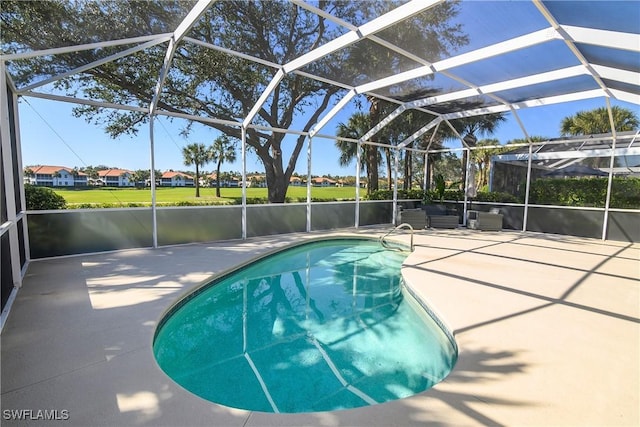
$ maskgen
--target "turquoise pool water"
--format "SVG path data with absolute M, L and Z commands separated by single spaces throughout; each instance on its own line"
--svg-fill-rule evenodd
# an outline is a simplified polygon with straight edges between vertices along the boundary
M 356 239 L 314 242 L 291 248 L 259 260 L 224 277 L 216 279 L 180 301 L 161 321 L 152 348 L 159 366 L 182 387 L 207 400 L 232 407 L 268 412 L 314 412 L 360 407 L 402 398 L 424 391 L 446 377 L 456 360 L 456 350 L 452 341 L 422 307 L 402 291 L 400 268 L 408 253 L 386 250 L 376 241 Z

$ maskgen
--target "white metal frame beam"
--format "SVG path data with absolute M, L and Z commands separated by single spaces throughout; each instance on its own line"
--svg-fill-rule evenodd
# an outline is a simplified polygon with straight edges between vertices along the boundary
M 249 113 L 242 122 L 244 127 L 249 125 L 270 94 L 285 76 L 309 64 L 374 34 L 399 22 L 417 14 L 435 5 L 443 2 L 445 0 L 412 0 L 358 27 L 352 29 L 347 33 L 340 36 L 283 65 L 278 71 Z M 328 115 L 323 118 L 325 125 L 334 115 Z M 335 109 L 334 116 L 347 102 L 343 102 L 340 109 Z M 316 126 L 313 133 L 315 134 L 321 127 Z
M 168 46 L 160 73 L 149 108 L 151 115 L 155 113 L 161 92 L 177 46 L 189 30 L 195 23 L 206 11 L 215 0 L 199 0 L 197 4 L 193 7 L 171 35 Z
M 152 207 L 152 222 L 153 248 L 158 248 L 156 198 L 155 165 L 154 134 L 154 117 L 156 113 L 157 107 L 168 72 L 178 45 L 189 30 L 206 11 L 215 0 L 199 0 L 197 4 L 191 9 L 187 15 L 176 28 L 171 37 L 169 43 L 149 107 L 150 154 L 150 176 Z
M 421 77 L 425 77 L 440 72 L 459 81 L 461 80 L 445 72 L 452 68 L 514 51 L 561 38 L 559 34 L 551 28 L 540 30 L 502 42 L 439 61 L 434 63 L 358 86 L 355 89 L 356 93 L 370 92 L 385 87 Z M 462 82 L 470 88 L 456 92 L 459 97 L 454 99 L 461 99 L 468 96 L 475 96 L 487 92 L 501 90 L 498 83 L 482 90 L 466 82 Z M 404 104 L 405 108 L 418 108 L 435 102 L 421 100 L 408 102 Z M 389 123 L 403 112 L 397 109 L 381 122 Z M 384 127 L 377 125 L 366 133 L 368 139 Z M 515 81 L 503 82 L 506 88 Z M 505 112 L 511 108 L 500 99 L 505 105 Z M 514 84 L 523 84 L 524 80 Z M 421 101 L 426 103 L 421 106 Z M 440 95 L 444 97 L 448 95 Z
M 541 0 L 533 0 L 533 2 L 540 12 L 549 23 L 558 33 L 564 41 L 567 46 L 584 67 L 587 69 L 597 83 L 606 94 L 607 97 L 611 97 L 612 95 L 607 86 L 602 81 L 591 65 L 575 45 L 576 40 L 571 35 L 563 26 L 562 27 L 546 7 Z
M 170 38 L 166 36 L 161 37 L 125 50 L 101 59 L 71 70 L 66 72 L 32 84 L 19 89 L 19 93 L 30 91 L 34 89 L 65 78 L 75 74 L 81 73 L 126 56 L 153 46 L 166 42 Z
M 307 53 L 284 65 L 284 69 L 285 73 L 289 73 L 336 51 L 344 48 L 364 38 L 372 35 L 399 22 L 417 14 L 435 5 L 443 2 L 445 0 L 412 0 L 382 15 L 315 49 Z
M 593 45 L 601 46 L 614 49 L 627 50 L 635 52 L 640 52 L 640 36 L 637 34 L 614 31 L 566 25 L 560 26 L 574 42 Z
M 76 52 L 95 49 L 131 44 L 143 43 L 149 41 L 161 39 L 168 39 L 173 33 L 161 33 L 152 35 L 107 41 L 87 44 L 68 46 L 20 53 L 8 54 L 2 54 L 2 60 L 7 61 L 26 59 L 36 57 Z

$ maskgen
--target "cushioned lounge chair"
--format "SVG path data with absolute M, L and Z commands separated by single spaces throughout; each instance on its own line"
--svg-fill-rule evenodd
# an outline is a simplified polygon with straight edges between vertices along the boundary
M 458 215 L 448 215 L 446 207 L 444 205 L 434 204 L 430 204 L 423 207 L 426 213 L 427 227 L 434 228 L 448 228 L 453 229 L 458 227 L 459 223 L 459 219 Z
M 492 209 L 492 212 L 484 212 L 472 210 L 467 212 L 467 227 L 471 229 L 487 231 L 498 231 L 502 230 L 503 215 Z
M 401 211 L 400 212 L 400 223 L 406 223 L 410 224 L 413 229 L 425 229 L 426 225 L 426 217 L 425 212 L 421 209 L 406 209 Z

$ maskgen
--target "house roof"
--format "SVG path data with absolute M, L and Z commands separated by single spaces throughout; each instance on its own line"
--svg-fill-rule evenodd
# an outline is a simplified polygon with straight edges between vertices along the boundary
M 171 171 L 167 171 L 162 174 L 162 178 L 165 178 L 170 179 L 179 176 L 182 178 L 194 179 L 193 177 L 184 173 L 180 172 Z
M 47 174 L 52 175 L 57 172 L 63 170 L 69 173 L 73 173 L 73 168 L 63 166 L 43 165 L 36 166 L 28 166 L 27 168 L 32 170 L 34 174 Z M 78 176 L 86 176 L 86 174 L 82 172 L 78 172 Z
M 132 174 L 133 172 L 128 170 L 118 169 L 109 169 L 105 170 L 102 170 L 97 172 L 98 176 L 103 177 L 110 177 L 114 176 L 116 177 L 120 176 L 124 174 Z
M 312 178 L 312 182 L 319 183 L 326 182 L 331 183 L 335 183 L 336 181 L 330 178 L 324 177 L 314 177 L 316 178 Z

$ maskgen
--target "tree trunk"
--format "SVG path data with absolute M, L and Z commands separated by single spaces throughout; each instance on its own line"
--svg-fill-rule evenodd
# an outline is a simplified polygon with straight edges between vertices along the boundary
M 379 178 L 378 169 L 378 147 L 373 145 L 365 145 L 366 160 L 368 167 L 368 181 L 367 194 L 369 195 L 374 191 L 378 190 L 379 186 L 378 182 Z M 371 126 L 375 126 L 380 121 L 380 109 L 379 103 L 375 98 L 370 98 L 371 105 L 369 113 Z M 377 138 L 374 135 L 371 139 L 372 142 L 375 142 Z
M 466 192 L 467 176 L 467 159 L 470 152 L 469 150 L 463 150 L 462 165 L 462 187 Z M 472 133 L 468 133 L 470 134 L 465 135 L 463 139 L 468 147 L 473 147 L 476 145 L 477 139 Z
M 272 168 L 266 168 L 266 176 L 268 192 L 268 199 L 270 203 L 284 203 L 285 201 L 288 184 L 285 180 L 285 175 L 280 170 L 280 173 L 276 173 Z
M 405 151 L 404 172 L 404 181 L 403 188 L 408 191 L 412 185 L 412 176 L 413 172 L 412 163 L 412 156 L 410 151 Z M 408 145 L 410 149 L 413 143 Z
M 389 148 L 385 148 L 385 154 L 387 166 L 387 177 L 388 187 L 389 191 L 392 187 L 393 179 L 392 164 L 391 166 L 392 160 L 391 150 Z
M 265 167 L 265 171 L 268 190 L 268 199 L 270 203 L 284 203 L 288 186 L 288 182 L 285 181 L 286 175 L 283 170 L 282 163 L 282 152 L 277 148 L 272 149 L 272 155 L 269 155 L 268 150 L 264 149 L 259 151 L 258 154 L 262 161 Z
M 221 197 L 220 188 L 220 171 L 222 160 L 220 159 L 217 164 L 216 175 L 216 197 L 219 198 Z
M 196 164 L 196 170 L 195 183 L 196 193 L 195 197 L 198 198 L 200 197 L 199 186 L 199 169 L 197 161 Z

